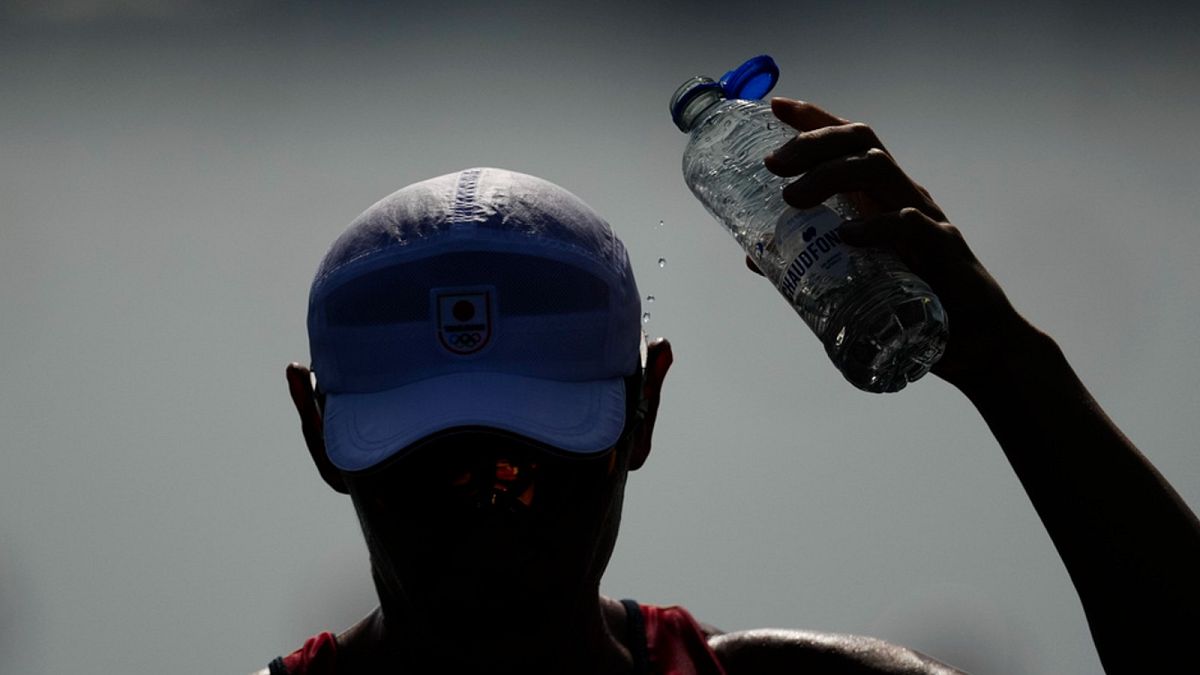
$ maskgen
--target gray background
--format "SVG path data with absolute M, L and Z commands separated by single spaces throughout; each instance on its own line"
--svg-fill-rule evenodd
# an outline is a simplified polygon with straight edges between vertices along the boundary
M 656 296 L 648 332 L 672 338 L 678 359 L 666 385 L 654 454 L 629 485 L 624 528 L 603 589 L 610 595 L 685 606 L 720 628 L 799 627 L 871 634 L 900 642 L 979 673 L 1093 673 L 1100 668 L 1066 571 L 991 435 L 967 400 L 932 376 L 897 395 L 865 395 L 843 382 L 810 334 L 684 188 L 678 163 L 685 140 L 667 118 L 666 99 L 691 74 L 719 74 L 755 53 L 771 53 L 782 66 L 778 92 L 872 124 L 910 174 L 930 189 L 1025 316 L 1055 336 L 1101 404 L 1195 508 L 1200 502 L 1199 418 L 1196 414 L 1198 252 L 1196 10 L 1159 7 L 1134 13 L 1090 3 L 988 8 L 952 3 L 890 4 L 770 3 L 735 12 L 717 5 L 587 3 L 586 7 L 456 3 L 450 8 L 303 3 L 56 0 L 5 4 L 0 19 L 0 410 L 0 673 L 248 673 L 318 630 L 343 628 L 374 605 L 365 553 L 349 501 L 323 487 L 306 454 L 282 378 L 287 361 L 308 359 L 304 320 L 308 282 L 329 241 L 362 209 L 406 183 L 471 166 L 501 166 L 539 175 L 569 188 L 607 217 L 631 250 L 642 291 Z

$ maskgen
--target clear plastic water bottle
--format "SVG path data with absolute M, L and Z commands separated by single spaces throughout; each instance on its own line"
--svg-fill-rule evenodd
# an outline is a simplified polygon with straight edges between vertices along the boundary
M 670 108 L 676 125 L 691 136 L 683 157 L 684 180 L 708 211 L 723 225 L 821 340 L 829 357 L 848 381 L 866 392 L 893 392 L 924 375 L 943 355 L 949 323 L 939 300 L 929 287 L 888 250 L 853 247 L 841 241 L 836 228 L 845 219 L 861 215 L 850 197 L 839 195 L 814 208 L 797 209 L 784 203 L 781 190 L 793 179 L 776 176 L 766 169 L 762 160 L 798 133 L 778 120 L 761 98 L 774 86 L 779 70 L 768 55 L 751 59 L 717 81 L 699 76 L 686 81 L 673 95 Z

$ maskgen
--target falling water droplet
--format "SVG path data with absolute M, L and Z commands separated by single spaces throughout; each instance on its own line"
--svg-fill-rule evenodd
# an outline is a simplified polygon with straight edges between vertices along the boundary
M 647 312 L 642 315 L 642 321 L 644 324 L 649 322 L 651 317 L 650 313 L 648 312 Z
M 658 259 L 658 267 L 661 268 L 665 268 L 667 262 L 665 257 L 661 257 L 659 258 Z
M 659 228 L 663 227 L 665 221 L 661 220 L 659 221 L 658 222 L 658 226 Z
M 655 300 L 655 296 L 653 295 L 647 295 L 646 299 L 648 303 L 653 303 Z

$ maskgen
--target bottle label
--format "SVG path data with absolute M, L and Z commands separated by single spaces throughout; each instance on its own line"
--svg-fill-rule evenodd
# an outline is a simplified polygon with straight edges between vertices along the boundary
M 775 241 L 783 259 L 790 261 L 779 281 L 779 288 L 789 299 L 797 300 L 798 291 L 806 293 L 810 289 L 822 291 L 834 286 L 842 286 L 848 273 L 849 258 L 836 229 L 843 220 L 828 207 L 821 206 L 814 209 L 789 210 L 777 225 Z

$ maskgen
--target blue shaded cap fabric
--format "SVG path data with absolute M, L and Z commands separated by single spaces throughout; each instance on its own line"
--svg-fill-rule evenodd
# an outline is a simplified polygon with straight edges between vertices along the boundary
M 324 432 L 328 456 L 338 468 L 353 472 L 374 466 L 430 434 L 455 427 L 482 426 L 513 432 L 572 453 L 587 454 L 605 451 L 617 442 L 625 422 L 625 377 L 637 371 L 642 343 L 640 298 L 626 251 L 604 220 L 569 191 L 536 177 L 496 168 L 474 168 L 416 183 L 391 194 L 362 213 L 332 245 L 315 275 L 309 298 L 308 327 L 313 371 L 326 395 Z

